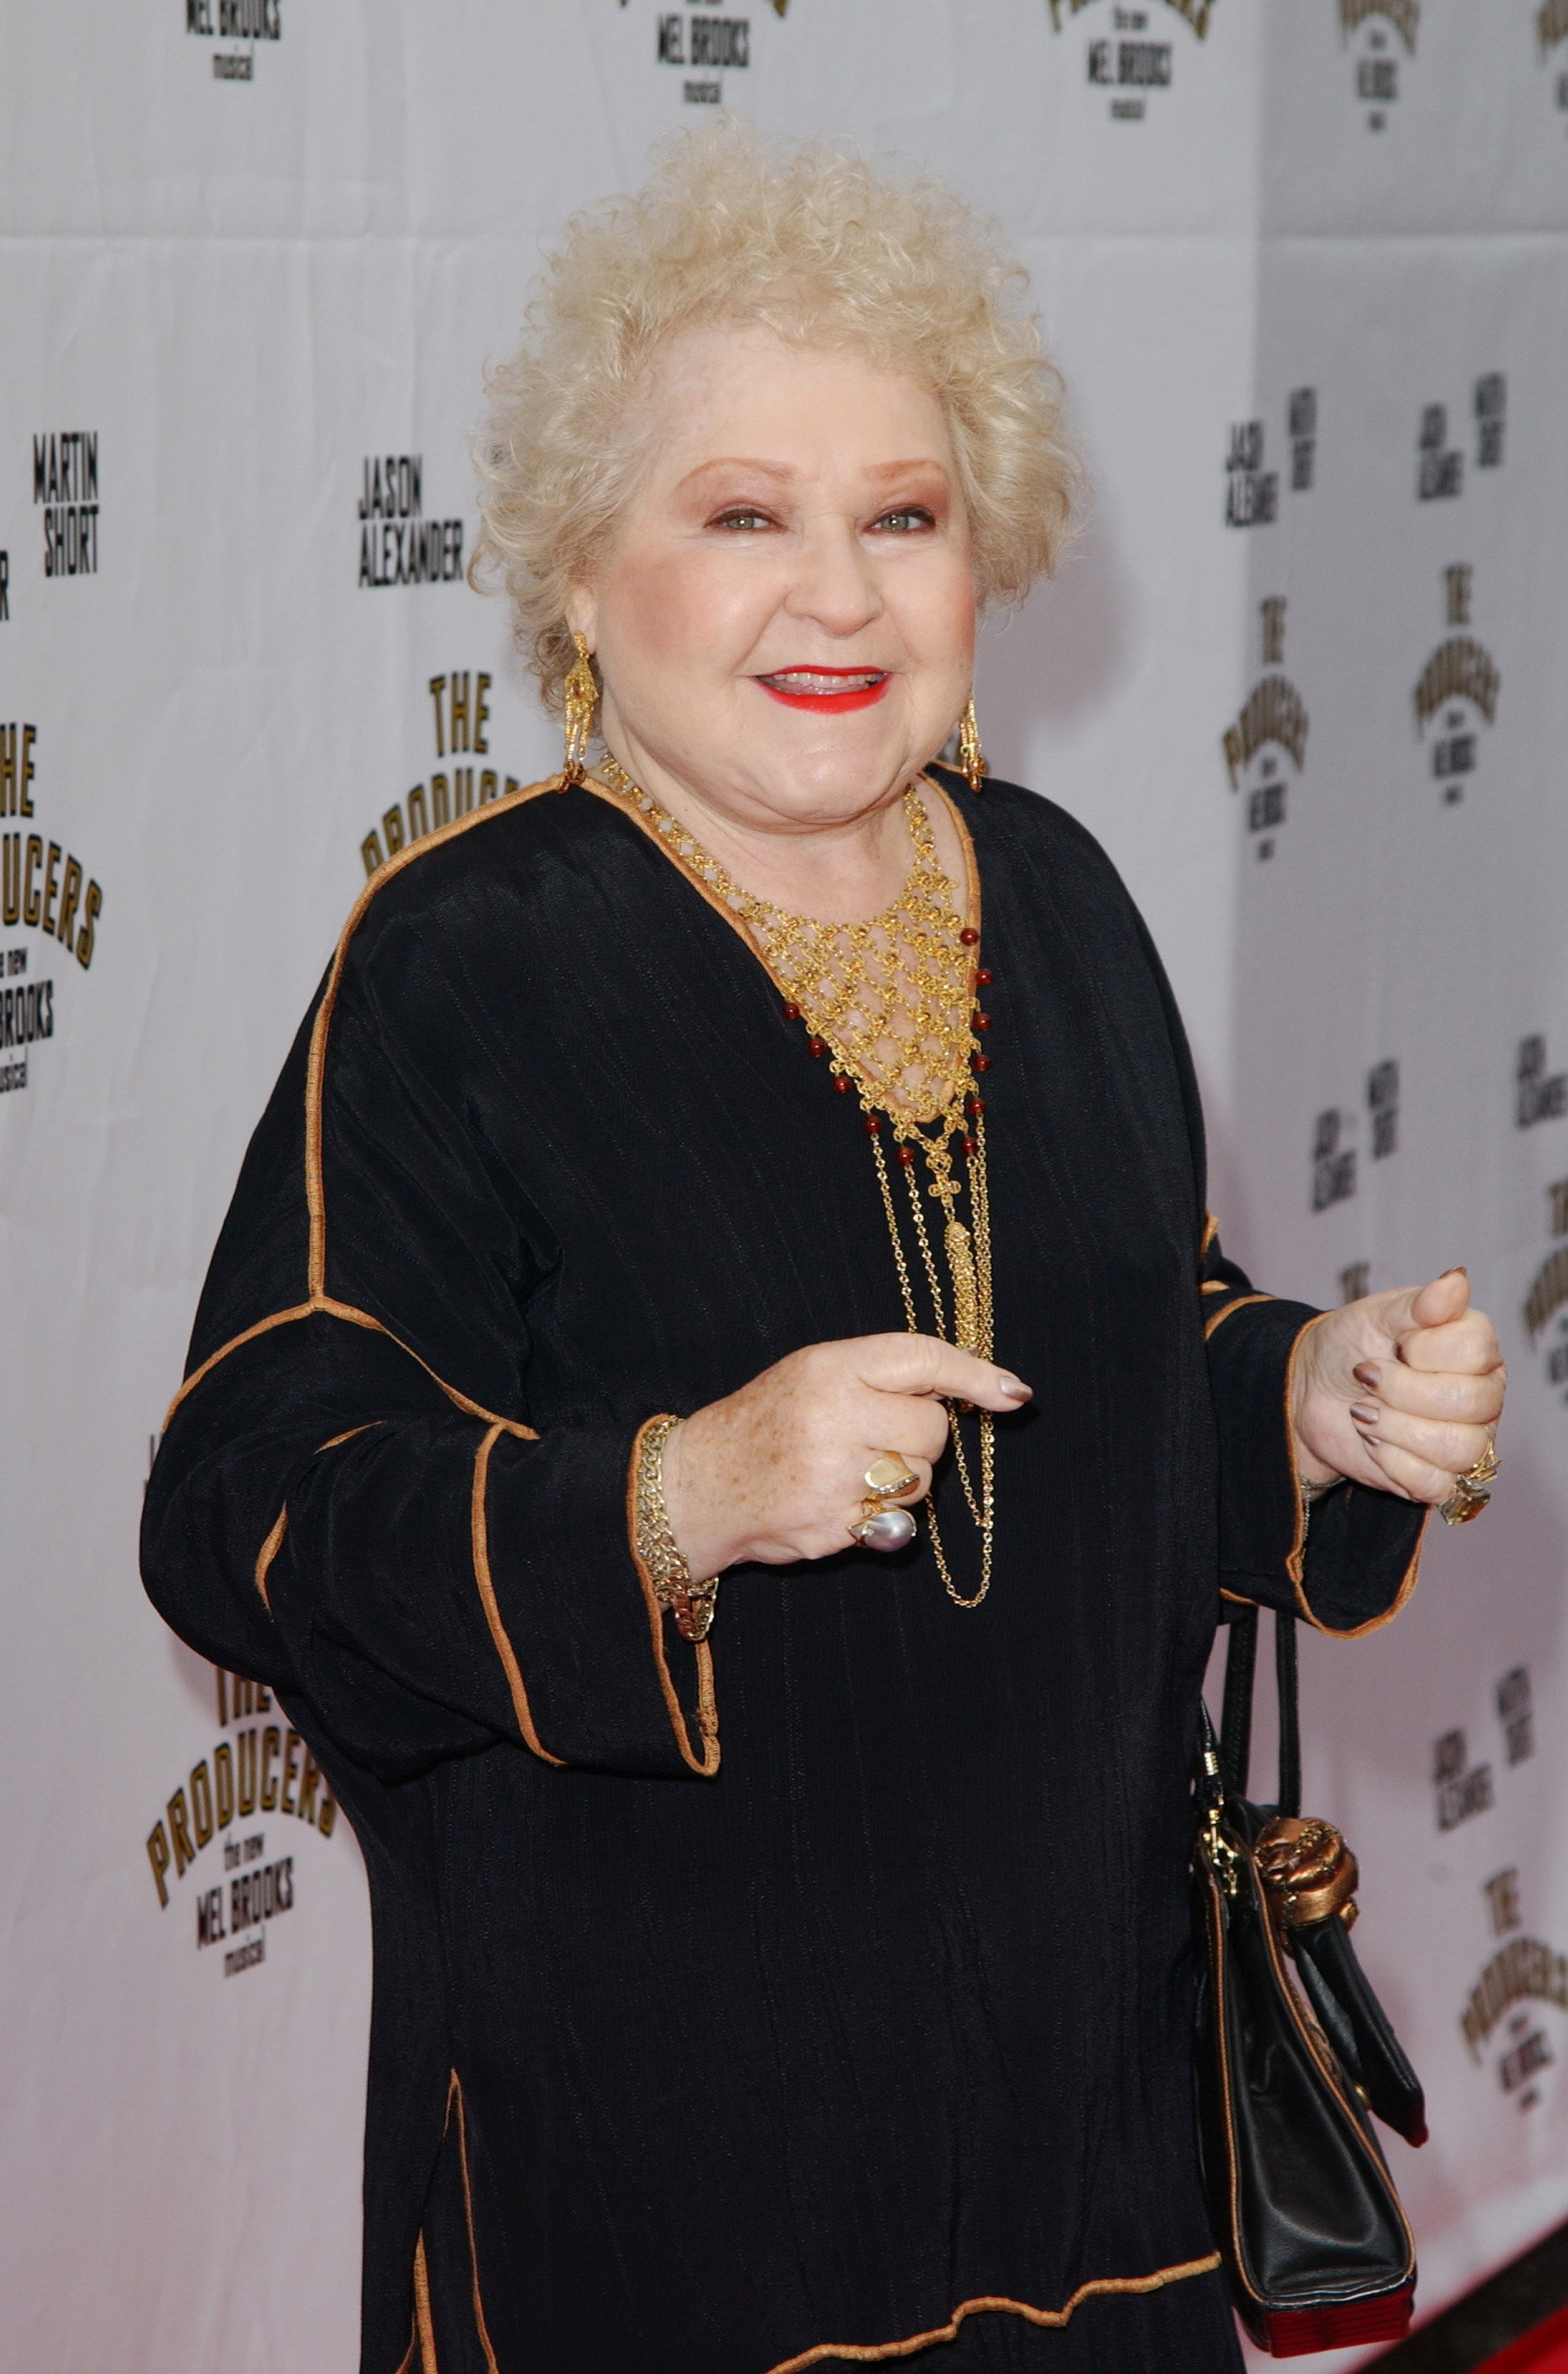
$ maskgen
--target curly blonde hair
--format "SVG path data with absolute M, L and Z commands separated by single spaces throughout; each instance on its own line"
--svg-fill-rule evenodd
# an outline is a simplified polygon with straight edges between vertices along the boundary
M 574 216 L 535 288 L 518 351 L 486 374 L 489 415 L 474 443 L 483 526 L 469 573 L 475 586 L 500 584 L 510 599 L 516 640 L 549 708 L 557 708 L 574 649 L 564 609 L 606 545 L 645 462 L 652 422 L 634 400 L 661 348 L 683 330 L 719 323 L 760 324 L 797 343 L 854 349 L 929 386 L 946 416 L 970 523 L 977 594 L 984 604 L 1015 604 L 1051 565 L 1071 524 L 1079 472 L 1063 428 L 1061 382 L 1043 353 L 1022 266 L 1004 249 L 999 229 L 930 176 L 868 159 L 835 141 L 771 141 L 729 119 L 660 143 L 647 184 Z

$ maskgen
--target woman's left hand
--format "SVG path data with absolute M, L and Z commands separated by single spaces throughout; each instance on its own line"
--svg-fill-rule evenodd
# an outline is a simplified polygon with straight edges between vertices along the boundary
M 1293 1417 L 1302 1481 L 1320 1486 L 1344 1477 L 1418 1502 L 1439 1504 L 1454 1492 L 1456 1478 L 1482 1458 L 1503 1407 L 1506 1378 L 1495 1328 L 1484 1313 L 1470 1309 L 1468 1273 L 1455 1268 L 1420 1288 L 1385 1291 L 1334 1310 L 1312 1325 L 1299 1346 Z

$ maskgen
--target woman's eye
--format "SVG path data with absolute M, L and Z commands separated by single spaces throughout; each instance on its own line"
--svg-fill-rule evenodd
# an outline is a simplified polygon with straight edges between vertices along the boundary
M 895 533 L 908 533 L 932 527 L 936 524 L 933 513 L 922 505 L 901 507 L 882 514 L 874 523 L 877 529 L 890 529 Z
M 740 507 L 719 515 L 712 523 L 716 526 L 751 532 L 765 529 L 771 523 L 766 514 L 748 507 Z

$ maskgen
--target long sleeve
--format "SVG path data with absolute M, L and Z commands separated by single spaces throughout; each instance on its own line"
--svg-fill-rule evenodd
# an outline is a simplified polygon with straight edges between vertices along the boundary
M 1206 1157 L 1201 1106 L 1185 1031 L 1157 954 L 1145 932 L 1144 946 L 1160 987 L 1184 1095 L 1193 1160 L 1199 1299 L 1219 1451 L 1220 1582 L 1224 1596 L 1291 1611 L 1324 1631 L 1348 1637 L 1376 1628 L 1395 1616 L 1415 1586 L 1427 1510 L 1392 1495 L 1344 1482 L 1308 1509 L 1297 1469 L 1291 1412 L 1298 1346 L 1321 1314 L 1316 1308 L 1262 1293 L 1222 1250 L 1216 1223 L 1205 1209 Z
M 1311 1307 L 1259 1294 L 1237 1266 L 1224 1258 L 1212 1221 L 1206 1223 L 1199 1282 L 1220 1456 L 1221 1585 L 1226 1595 L 1297 1613 L 1319 1629 L 1348 1636 L 1376 1628 L 1396 1614 L 1414 1586 L 1427 1510 L 1390 1495 L 1345 1482 L 1307 1509 L 1296 1465 L 1291 1413 L 1297 1348 L 1320 1314 Z
M 250 1149 L 198 1313 L 186 1381 L 170 1415 L 146 1501 L 142 1562 L 147 1591 L 173 1628 L 205 1655 L 301 1696 L 333 1742 L 384 1779 L 509 1737 L 548 1762 L 657 1776 L 714 1771 L 719 1758 L 709 1652 L 687 1648 L 657 1608 L 628 1537 L 627 1472 L 638 1427 L 658 1405 L 627 1408 L 589 1381 L 556 1395 L 550 1427 L 532 1424 L 531 1313 L 560 1283 L 549 1235 L 488 1145 L 469 1075 L 487 1018 L 465 1005 L 468 950 L 446 919 L 401 913 L 395 897 L 356 912 Z

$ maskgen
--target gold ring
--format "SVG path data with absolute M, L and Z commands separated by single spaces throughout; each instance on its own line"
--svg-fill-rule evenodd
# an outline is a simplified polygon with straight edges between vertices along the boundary
M 1450 1527 L 1467 1523 L 1480 1514 L 1489 1504 L 1492 1497 L 1490 1487 L 1502 1470 L 1493 1439 L 1489 1440 L 1481 1455 L 1470 1469 L 1456 1475 L 1454 1491 L 1439 1506 L 1439 1513 Z
M 878 1498 L 895 1498 L 918 1486 L 919 1479 L 909 1469 L 900 1454 L 892 1451 L 880 1454 L 865 1473 L 864 1481 L 870 1494 Z

